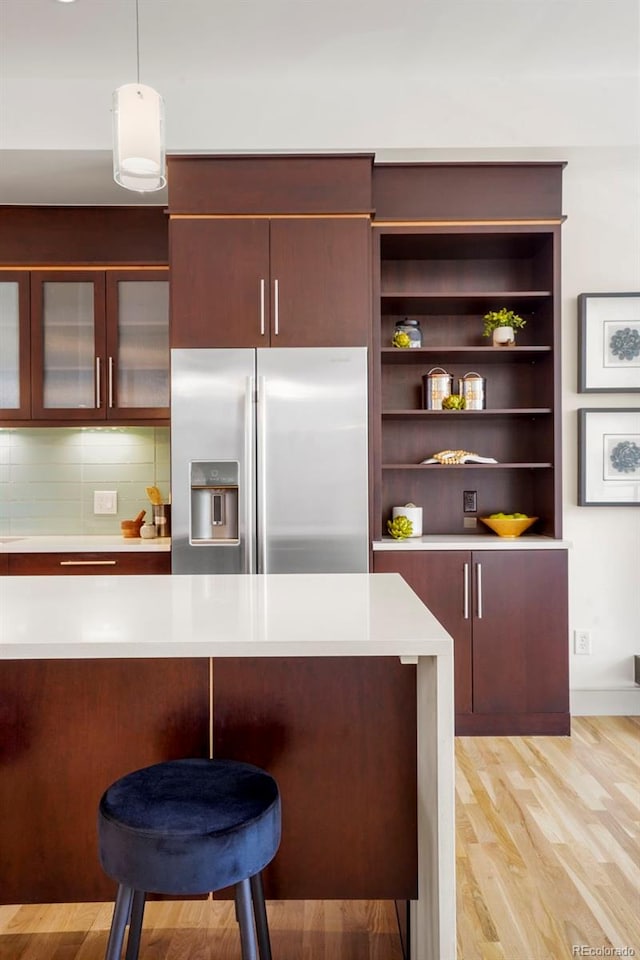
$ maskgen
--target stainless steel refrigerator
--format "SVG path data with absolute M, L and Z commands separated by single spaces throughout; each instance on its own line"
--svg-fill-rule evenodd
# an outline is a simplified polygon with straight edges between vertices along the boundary
M 262 348 L 256 349 L 178 349 L 171 352 L 171 427 L 172 571 L 176 573 L 242 573 L 367 572 L 368 556 L 367 348 Z

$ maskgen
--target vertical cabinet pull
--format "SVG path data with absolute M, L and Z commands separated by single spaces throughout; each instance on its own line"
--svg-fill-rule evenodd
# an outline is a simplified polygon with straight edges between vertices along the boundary
M 99 409 L 101 406 L 101 358 L 96 356 L 95 361 L 95 374 L 96 406 Z
M 109 356 L 108 361 L 108 405 L 111 410 L 114 405 L 113 380 L 114 362 L 113 357 Z
M 476 603 L 477 609 L 477 618 L 482 620 L 483 612 L 482 580 L 482 567 L 481 563 L 476 563 L 476 577 L 477 599 Z
M 261 336 L 265 336 L 265 282 L 264 278 L 260 278 L 260 332 Z
M 463 571 L 463 589 L 464 593 L 463 604 L 463 617 L 465 620 L 469 620 L 469 599 L 470 595 L 469 588 L 470 587 L 469 580 L 469 563 L 464 563 Z
M 275 335 L 279 335 L 279 283 L 278 279 L 274 279 L 274 331 Z

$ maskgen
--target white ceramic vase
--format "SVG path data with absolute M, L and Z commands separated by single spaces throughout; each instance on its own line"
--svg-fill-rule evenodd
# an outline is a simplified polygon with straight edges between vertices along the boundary
M 493 345 L 502 347 L 507 346 L 513 346 L 515 343 L 515 335 L 513 327 L 509 326 L 501 326 L 493 329 Z

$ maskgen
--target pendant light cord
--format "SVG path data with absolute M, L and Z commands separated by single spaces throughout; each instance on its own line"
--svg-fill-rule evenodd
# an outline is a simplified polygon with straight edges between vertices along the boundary
M 140 52 L 139 29 L 139 11 L 138 0 L 136 0 L 136 45 L 137 67 L 137 84 L 140 85 Z

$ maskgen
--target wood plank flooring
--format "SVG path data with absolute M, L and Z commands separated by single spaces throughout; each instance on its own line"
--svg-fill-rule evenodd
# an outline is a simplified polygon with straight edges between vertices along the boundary
M 640 718 L 573 718 L 572 737 L 457 738 L 457 782 L 458 960 L 563 960 L 576 956 L 640 956 Z M 274 960 L 402 960 L 393 906 L 386 902 L 270 902 L 269 908 Z M 0 960 L 102 960 L 111 913 L 111 904 L 0 906 Z M 225 902 L 149 903 L 143 938 L 142 960 L 239 960 L 239 946 L 232 905 Z

